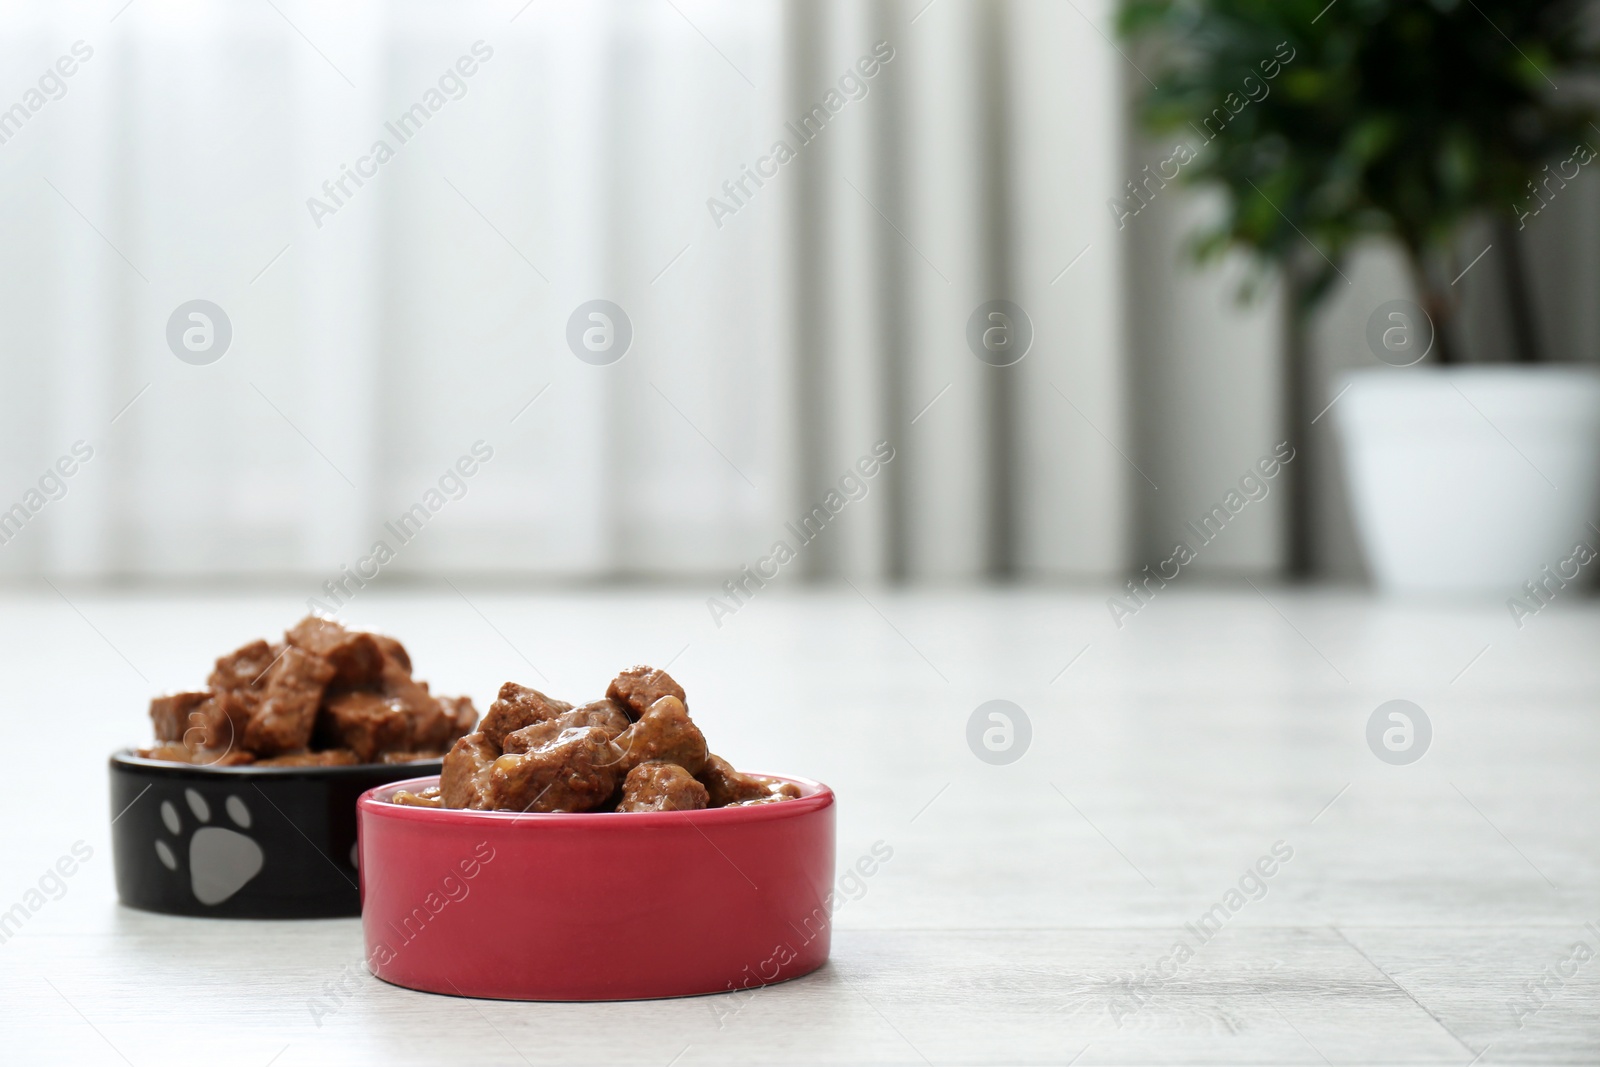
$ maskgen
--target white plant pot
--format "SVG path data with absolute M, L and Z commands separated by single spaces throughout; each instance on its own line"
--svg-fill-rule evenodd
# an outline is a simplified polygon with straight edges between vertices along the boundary
M 1591 527 L 1600 495 L 1600 369 L 1567 365 L 1369 368 L 1349 373 L 1334 408 L 1357 528 L 1377 585 L 1391 591 L 1488 592 L 1511 597 L 1571 557 L 1578 542 L 1600 549 L 1600 533 Z

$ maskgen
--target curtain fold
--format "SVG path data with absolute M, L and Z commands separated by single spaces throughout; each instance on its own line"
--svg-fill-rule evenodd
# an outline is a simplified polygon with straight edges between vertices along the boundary
M 515 8 L 388 3 L 197 6 L 143 0 L 111 20 L 86 6 L 32 7 L 7 18 L 0 54 L 8 71 L 43 71 L 81 38 L 95 55 L 0 148 L 4 341 L 0 353 L 0 507 L 25 506 L 0 545 L 0 574 L 100 577 L 292 576 L 310 587 L 350 570 L 575 578 L 733 575 L 789 543 L 794 575 L 901 580 L 1113 575 L 1128 563 L 1133 488 L 1118 236 L 1102 203 L 1121 182 L 1119 57 L 1105 45 L 1109 3 L 688 0 Z M 987 366 L 968 344 L 969 319 L 994 299 L 1024 308 L 1034 341 L 1020 364 Z M 168 346 L 168 319 L 193 299 L 223 308 L 233 340 L 214 363 L 185 362 Z M 567 340 L 593 300 L 621 307 L 632 342 L 615 362 L 587 360 Z M 25 502 L 42 472 L 82 439 L 95 456 L 37 511 Z

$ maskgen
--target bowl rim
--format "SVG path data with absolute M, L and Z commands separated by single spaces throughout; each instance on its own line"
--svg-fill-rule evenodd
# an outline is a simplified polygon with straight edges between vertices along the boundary
M 798 817 L 824 810 L 836 804 L 833 790 L 822 782 L 807 778 L 746 771 L 799 786 L 803 792 L 799 798 L 767 804 L 661 812 L 553 812 L 549 813 L 424 807 L 393 803 L 378 794 L 438 785 L 438 775 L 384 783 L 365 791 L 357 800 L 356 806 L 359 818 L 373 817 L 464 828 L 491 825 L 507 828 L 516 826 L 585 827 L 601 832 L 653 827 L 722 826 Z M 626 818 L 599 818 L 624 814 Z
M 134 772 L 154 775 L 159 777 L 237 779 L 278 779 L 311 778 L 323 780 L 337 780 L 347 778 L 366 778 L 379 769 L 390 769 L 399 774 L 440 764 L 442 756 L 405 763 L 364 763 L 327 766 L 285 766 L 263 767 L 250 764 L 223 766 L 187 764 L 138 756 L 132 748 L 123 748 L 112 752 L 108 764 L 112 772 Z

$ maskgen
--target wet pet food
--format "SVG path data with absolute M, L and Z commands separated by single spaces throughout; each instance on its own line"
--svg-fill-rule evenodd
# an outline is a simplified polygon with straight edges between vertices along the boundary
M 603 699 L 578 707 L 513 682 L 505 682 L 476 732 L 460 737 L 445 757 L 438 790 L 396 794 L 395 803 L 516 812 L 629 812 L 686 810 L 779 802 L 799 796 L 796 785 L 742 773 L 708 750 L 704 736 L 689 717 L 684 689 L 663 671 L 641 666 L 626 670 L 612 681 Z
M 350 630 L 331 620 L 309 615 L 285 633 L 283 642 L 254 641 L 217 660 L 206 689 L 156 697 L 149 707 L 158 744 L 138 751 L 139 756 L 202 765 L 331 766 L 437 758 L 475 726 L 478 715 L 469 697 L 434 697 L 426 682 L 414 680 L 409 656 L 401 643 L 386 635 Z

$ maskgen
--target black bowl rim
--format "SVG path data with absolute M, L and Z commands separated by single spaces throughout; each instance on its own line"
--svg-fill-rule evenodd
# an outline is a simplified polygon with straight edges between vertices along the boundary
M 113 752 L 108 761 L 112 772 L 123 771 L 178 779 L 253 780 L 277 780 L 310 779 L 328 781 L 351 779 L 369 780 L 375 772 L 394 772 L 398 776 L 419 771 L 436 773 L 441 766 L 442 756 L 405 763 L 370 763 L 330 766 L 292 766 L 260 767 L 252 765 L 215 766 L 197 765 L 139 757 L 130 747 Z
M 682 826 L 721 826 L 801 817 L 831 808 L 837 802 L 833 789 L 818 780 L 787 775 L 759 774 L 801 786 L 804 791 L 800 797 L 777 803 L 677 811 L 643 812 L 561 812 L 545 813 L 443 808 L 395 804 L 379 794 L 438 785 L 437 775 L 383 783 L 364 792 L 357 800 L 358 821 L 369 817 L 429 823 L 463 829 L 476 825 L 567 827 L 600 831 Z

